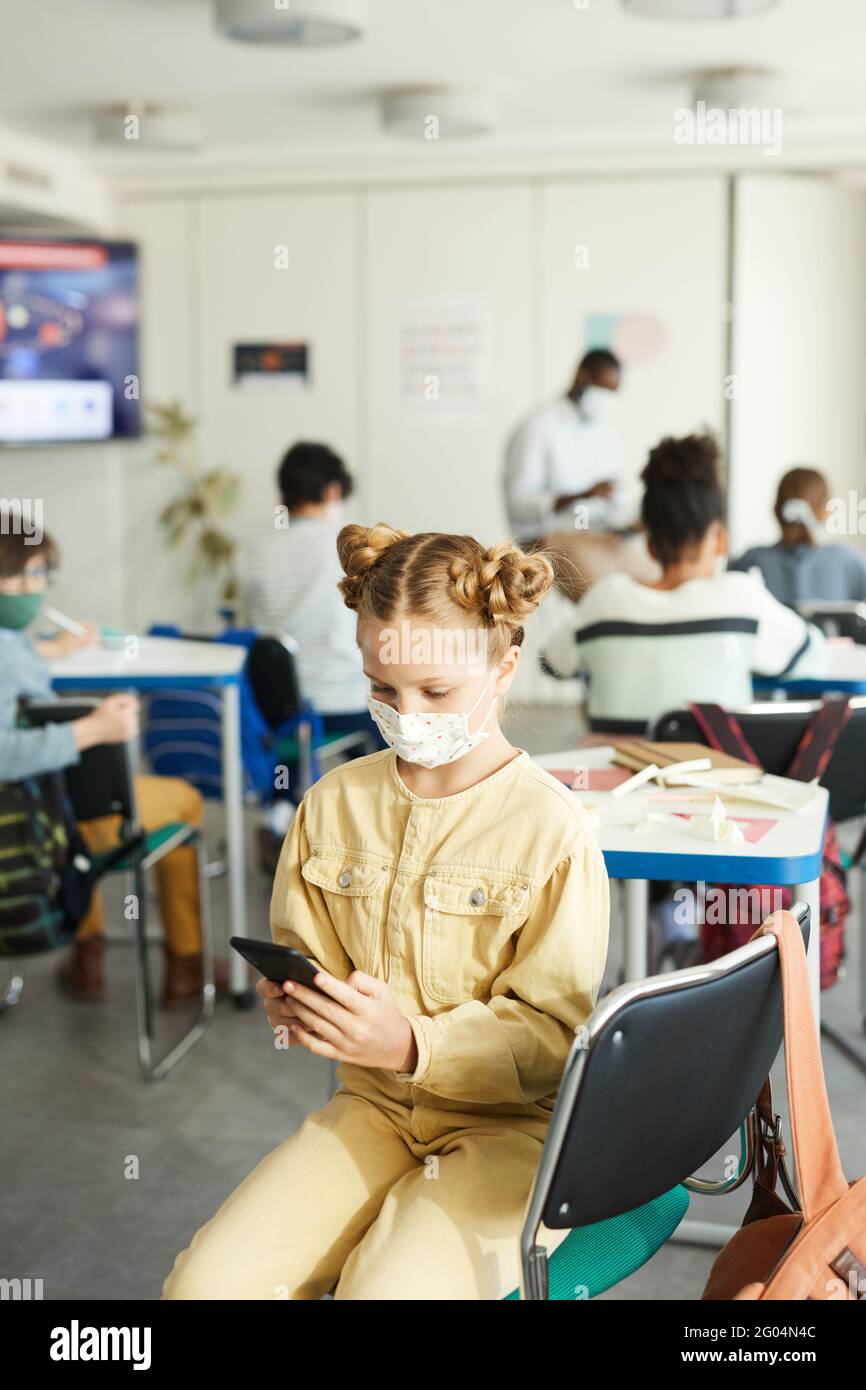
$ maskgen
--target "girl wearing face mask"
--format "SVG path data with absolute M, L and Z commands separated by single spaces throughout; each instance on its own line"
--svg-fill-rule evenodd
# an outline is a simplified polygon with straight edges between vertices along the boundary
M 551 586 L 549 560 L 505 544 L 488 550 L 471 537 L 345 526 L 338 537 L 344 602 L 357 616 L 357 638 L 370 686 L 369 708 L 389 748 L 331 771 L 306 793 L 283 848 L 271 903 L 272 937 L 315 960 L 318 989 L 259 984 L 269 1022 L 290 1043 L 337 1063 L 338 1090 L 329 1103 L 261 1163 L 178 1258 L 163 1291 L 166 1298 L 270 1298 L 313 1299 L 331 1290 L 344 1299 L 499 1299 L 518 1283 L 518 1235 L 573 1034 L 594 1008 L 604 969 L 608 932 L 608 883 L 603 861 L 578 801 L 507 739 L 500 726 L 501 706 L 518 669 L 524 622 Z M 566 1233 L 543 1231 L 543 1242 L 552 1250 Z

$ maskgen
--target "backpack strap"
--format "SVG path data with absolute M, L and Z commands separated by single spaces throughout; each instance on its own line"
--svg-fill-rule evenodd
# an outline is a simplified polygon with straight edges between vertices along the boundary
M 830 761 L 835 745 L 851 714 L 849 697 L 828 697 L 823 701 L 821 707 L 809 724 L 803 735 L 785 775 L 789 778 L 806 782 L 822 777 Z
M 760 931 L 775 935 L 779 954 L 784 1024 L 784 1046 L 792 1143 L 798 1179 L 800 1202 L 805 1222 L 813 1221 L 848 1192 L 848 1186 L 841 1164 L 828 1100 L 817 1031 L 811 1002 L 806 956 L 799 924 L 792 913 L 780 910 L 767 918 Z M 810 929 L 817 932 L 818 924 L 813 921 Z
M 718 704 L 692 704 L 689 707 L 709 747 L 760 767 L 759 761 L 745 737 L 739 723 L 733 715 Z

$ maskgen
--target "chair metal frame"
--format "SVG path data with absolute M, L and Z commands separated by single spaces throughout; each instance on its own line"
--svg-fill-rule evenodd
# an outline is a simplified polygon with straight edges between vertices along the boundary
M 0 1014 L 12 1008 L 19 1002 L 24 986 L 23 968 L 20 961 L 13 960 L 10 967 L 11 973 L 0 997 Z
M 587 1038 L 576 1037 L 568 1058 L 533 1186 L 527 1204 L 519 1242 L 520 1298 L 527 1301 L 548 1299 L 548 1250 L 537 1241 L 548 1196 L 592 1056 L 595 1042 L 623 1010 L 639 1000 L 700 987 L 733 974 L 747 965 L 777 950 L 776 938 L 769 934 L 758 937 L 714 962 L 617 986 L 597 1007 L 586 1024 Z M 741 1185 L 753 1173 L 760 1125 L 755 1102 L 740 1122 L 741 1156 L 737 1173 L 730 1178 L 716 1181 L 685 1174 L 678 1180 L 691 1191 L 704 1195 L 722 1195 Z M 779 1165 L 782 1183 L 796 1208 L 800 1204 L 789 1174 Z M 810 908 L 800 901 L 791 910 L 802 926 L 809 922 Z M 774 1117 L 777 1132 L 780 1126 L 780 1117 Z

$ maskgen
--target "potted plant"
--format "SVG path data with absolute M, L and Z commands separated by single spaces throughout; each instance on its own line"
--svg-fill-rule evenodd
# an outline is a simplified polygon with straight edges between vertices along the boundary
M 187 577 L 191 585 L 196 585 L 203 575 L 212 575 L 221 579 L 220 598 L 228 605 L 236 605 L 239 595 L 236 561 L 238 543 L 223 523 L 236 507 L 241 489 L 241 475 L 224 468 L 202 469 L 196 439 L 197 422 L 178 401 L 147 403 L 148 433 L 159 441 L 156 462 L 176 470 L 181 492 L 163 507 L 158 518 L 170 549 L 189 541 L 192 551 Z

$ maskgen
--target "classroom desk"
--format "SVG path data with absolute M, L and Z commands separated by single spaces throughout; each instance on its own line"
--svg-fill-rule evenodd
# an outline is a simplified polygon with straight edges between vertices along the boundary
M 841 644 L 828 646 L 826 668 L 821 675 L 812 677 L 789 675 L 777 677 L 753 676 L 753 687 L 756 692 L 778 691 L 792 697 L 818 697 L 834 693 L 849 695 L 866 695 L 866 645 Z
M 660 824 L 647 833 L 636 835 L 628 824 L 621 823 L 626 816 L 637 816 L 636 804 L 640 790 L 622 799 L 607 793 L 591 791 L 573 793 L 597 808 L 601 821 L 595 832 L 610 876 L 626 881 L 626 932 L 625 973 L 628 980 L 646 978 L 648 968 L 647 931 L 648 924 L 647 881 L 672 880 L 740 885 L 761 884 L 793 887 L 795 899 L 806 901 L 812 909 L 812 927 L 807 957 L 815 1022 L 819 1025 L 820 997 L 819 915 L 819 879 L 829 798 L 825 788 L 818 788 L 812 802 L 801 811 L 784 811 L 725 796 L 725 804 L 741 816 L 769 817 L 778 820 L 756 844 L 731 845 L 699 839 L 687 830 Z M 537 756 L 535 761 L 547 768 L 610 767 L 610 746 L 599 745 Z M 669 812 L 679 809 L 702 813 L 702 804 L 667 802 L 653 808 Z M 651 810 L 651 802 L 640 803 Z
M 96 646 L 82 649 L 51 664 L 52 681 L 57 692 L 104 692 L 127 690 L 139 692 L 171 688 L 188 688 L 213 691 L 221 697 L 223 779 L 227 850 L 227 869 L 231 930 L 235 935 L 246 935 L 246 905 L 243 772 L 240 721 L 240 677 L 247 655 L 246 648 L 226 644 L 142 636 L 129 651 Z M 230 951 L 230 989 L 238 1000 L 248 992 L 247 966 L 240 956 Z

